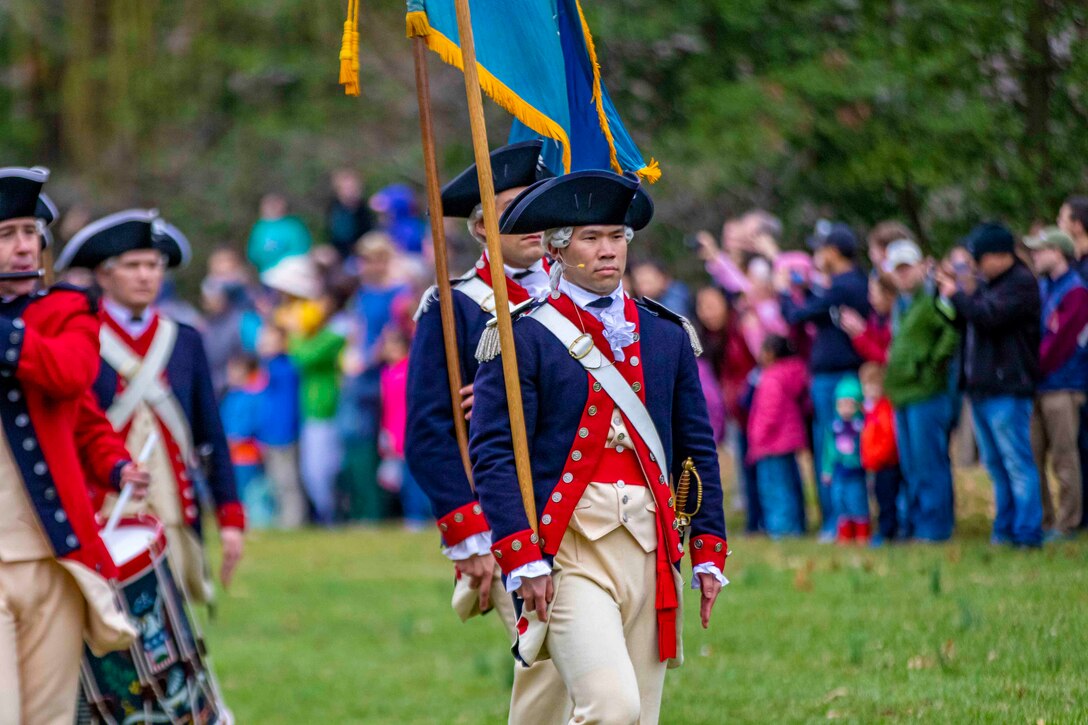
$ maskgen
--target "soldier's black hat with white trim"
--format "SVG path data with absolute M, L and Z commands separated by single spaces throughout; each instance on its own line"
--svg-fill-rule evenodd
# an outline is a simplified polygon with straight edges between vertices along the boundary
M 187 264 L 191 255 L 189 242 L 178 229 L 162 220 L 157 210 L 131 209 L 106 216 L 88 225 L 75 234 L 58 258 L 56 265 L 57 272 L 72 267 L 94 269 L 107 260 L 129 251 L 148 249 L 158 250 L 165 256 L 168 267 L 177 267 Z
M 21 218 L 40 218 L 48 225 L 58 216 L 55 205 L 42 194 L 42 187 L 51 174 L 45 167 L 0 167 L 0 222 Z
M 652 200 L 642 187 L 638 178 L 632 174 L 621 175 L 601 170 L 587 170 L 572 173 L 539 182 L 526 189 L 511 202 L 500 219 L 500 231 L 505 234 L 516 234 L 558 228 L 597 225 L 624 225 L 636 230 L 644 228 L 652 218 L 654 209 Z
M 545 167 L 541 160 L 542 141 L 536 140 L 512 144 L 496 149 L 490 155 L 495 194 L 516 188 L 529 186 L 542 179 L 554 177 L 552 173 Z M 481 201 L 476 164 L 473 164 L 442 188 L 443 212 L 444 216 L 467 218 Z

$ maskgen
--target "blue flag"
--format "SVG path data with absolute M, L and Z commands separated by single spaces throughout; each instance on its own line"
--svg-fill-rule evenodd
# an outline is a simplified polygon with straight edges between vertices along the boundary
M 624 126 L 601 80 L 593 41 L 578 0 L 472 0 L 471 7 L 478 68 L 482 91 L 516 118 L 510 137 L 511 142 L 540 138 L 545 139 L 544 160 L 556 174 L 585 169 L 610 169 L 618 173 L 631 171 L 652 182 L 661 177 L 657 162 L 646 163 Z M 454 0 L 407 0 L 407 36 L 419 36 L 446 62 L 463 70 Z

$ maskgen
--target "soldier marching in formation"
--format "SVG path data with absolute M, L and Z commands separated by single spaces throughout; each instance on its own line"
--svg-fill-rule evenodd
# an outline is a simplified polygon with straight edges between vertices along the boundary
M 700 615 L 705 627 L 723 584 L 727 546 L 717 454 L 697 373 L 698 340 L 689 322 L 649 299 L 635 303 L 622 289 L 628 244 L 651 219 L 654 206 L 636 178 L 605 172 L 582 172 L 556 177 L 536 171 L 540 144 L 514 144 L 491 154 L 511 305 L 537 518 L 529 523 L 519 492 L 506 392 L 493 319 L 495 308 L 486 256 L 452 287 L 465 410 L 469 410 L 472 482 L 462 469 L 449 400 L 441 324 L 433 292 L 422 303 L 412 359 L 407 460 L 435 506 L 445 554 L 455 562 L 463 617 L 494 602 L 507 624 L 517 661 L 509 718 L 511 723 L 585 722 L 652 723 L 658 718 L 666 668 L 682 662 L 680 563 L 689 527 L 693 587 L 701 591 Z M 483 241 L 476 168 L 472 166 L 442 190 L 445 214 L 469 217 L 470 232 Z M 693 472 L 699 487 L 694 511 L 669 482 L 689 481 Z

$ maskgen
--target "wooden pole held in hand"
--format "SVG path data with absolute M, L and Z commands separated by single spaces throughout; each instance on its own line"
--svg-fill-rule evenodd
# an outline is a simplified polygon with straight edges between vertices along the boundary
M 447 248 L 443 224 L 443 212 L 438 174 L 430 98 L 425 41 L 419 36 L 413 38 L 413 53 L 428 202 L 434 251 L 440 312 L 455 434 L 465 472 L 470 485 L 475 490 L 469 456 L 466 423 L 461 406 L 462 399 L 460 391 L 463 386 L 460 361 L 458 353 L 454 312 L 451 290 Z
M 456 11 L 472 137 L 479 180 L 479 184 L 494 296 L 504 378 L 509 412 L 512 442 L 519 487 L 525 511 L 532 531 L 537 532 L 537 518 L 520 385 L 506 282 L 495 202 L 495 196 L 489 150 L 468 0 L 456 0 Z

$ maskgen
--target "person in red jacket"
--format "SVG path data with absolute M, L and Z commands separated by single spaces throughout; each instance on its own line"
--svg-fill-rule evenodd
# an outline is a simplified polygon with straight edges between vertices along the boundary
M 874 545 L 896 539 L 898 534 L 898 498 L 903 479 L 899 464 L 894 425 L 895 415 L 892 405 L 884 393 L 884 368 L 874 363 L 867 363 L 858 370 L 864 398 L 865 421 L 861 437 L 861 458 L 863 468 L 872 475 L 874 493 L 878 508 L 877 534 L 873 539 Z
M 840 326 L 850 337 L 854 349 L 865 361 L 885 365 L 892 338 L 891 314 L 898 292 L 893 279 L 884 273 L 869 278 L 869 298 L 871 309 L 868 319 L 864 318 L 852 308 L 844 307 L 840 308 Z
M 92 303 L 83 292 L 63 285 L 38 291 L 40 263 L 46 223 L 56 216 L 55 209 L 39 195 L 49 173 L 45 168 L 0 168 L 0 476 L 0 723 L 57 723 L 74 721 L 80 662 L 84 639 L 97 654 L 126 648 L 137 634 L 118 607 L 106 579 L 118 573 L 101 539 L 86 483 L 85 470 L 116 485 L 135 468 L 108 450 L 118 451 L 90 402 L 89 391 L 98 369 L 98 320 Z

